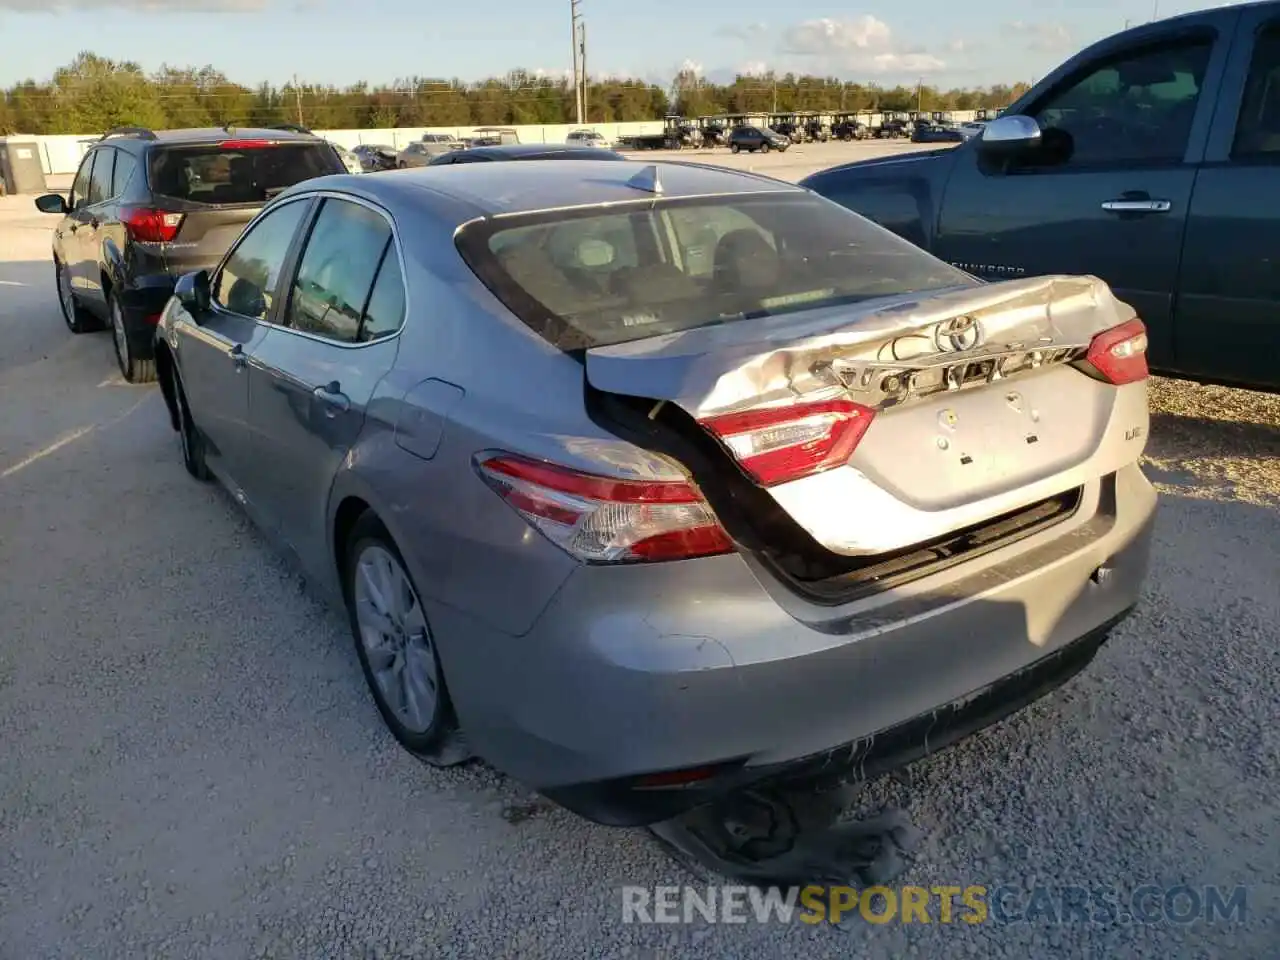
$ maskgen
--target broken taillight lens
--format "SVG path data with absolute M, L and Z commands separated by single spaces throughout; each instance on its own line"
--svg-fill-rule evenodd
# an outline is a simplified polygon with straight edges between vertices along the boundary
M 744 470 L 763 486 L 774 486 L 840 466 L 847 462 L 870 425 L 875 413 L 874 409 L 846 400 L 830 400 L 759 409 L 710 417 L 700 422 L 727 447 Z
M 184 214 L 150 208 L 130 207 L 121 210 L 121 220 L 132 240 L 143 242 L 168 243 L 174 240 L 184 219 Z
M 733 543 L 697 489 L 687 481 L 644 481 L 624 480 L 576 471 L 562 466 L 503 453 L 482 458 L 477 464 L 483 478 L 507 503 L 550 540 L 580 560 L 601 563 L 666 561 L 727 553 L 734 549 Z
M 1123 385 L 1143 380 L 1149 376 L 1147 357 L 1148 338 L 1145 325 L 1140 319 L 1136 318 L 1100 333 L 1092 339 L 1085 359 L 1109 382 L 1116 385 Z

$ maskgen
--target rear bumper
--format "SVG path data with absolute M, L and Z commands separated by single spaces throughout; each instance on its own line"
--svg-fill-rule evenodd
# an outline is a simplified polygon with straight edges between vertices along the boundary
M 1088 661 L 1110 627 L 1135 606 L 1146 574 L 1156 495 L 1135 464 L 1117 475 L 1115 503 L 1103 510 L 1097 482 L 1077 516 L 1023 541 L 928 578 L 839 606 L 817 607 L 789 592 L 750 558 L 737 555 L 655 566 L 581 568 L 571 576 L 530 632 L 520 638 L 495 634 L 455 611 L 432 613 L 445 669 L 461 721 L 477 751 L 497 766 L 586 817 L 604 823 L 639 824 L 665 819 L 736 786 L 763 778 L 840 774 L 867 760 L 863 773 L 882 772 L 1010 713 L 1063 681 Z M 636 781 L 645 774 L 716 766 L 717 775 L 693 787 L 654 789 Z

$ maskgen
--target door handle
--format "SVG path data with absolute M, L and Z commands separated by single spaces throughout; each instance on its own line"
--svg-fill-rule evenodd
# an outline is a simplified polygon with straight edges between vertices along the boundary
M 244 369 L 247 365 L 248 359 L 244 353 L 242 344 L 237 343 L 231 347 L 229 353 L 234 367 L 238 370 Z
M 323 386 L 318 387 L 313 390 L 313 396 L 326 405 L 326 416 L 333 418 L 340 412 L 347 412 L 350 408 L 350 399 L 342 393 L 340 385 L 336 380 Z
M 1149 198 L 1143 199 L 1122 199 L 1107 200 L 1101 204 L 1102 209 L 1109 212 L 1132 213 L 1159 213 L 1168 212 L 1172 205 L 1169 200 L 1153 199 Z

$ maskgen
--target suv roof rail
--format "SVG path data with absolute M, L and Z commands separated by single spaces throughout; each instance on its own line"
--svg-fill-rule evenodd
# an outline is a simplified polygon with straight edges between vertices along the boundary
M 284 123 L 272 125 L 269 129 L 285 131 L 308 135 L 314 135 L 312 130 L 297 124 Z
M 122 126 L 109 129 L 104 133 L 100 139 L 104 140 L 111 137 L 133 137 L 146 140 L 154 140 L 158 139 L 154 131 L 144 127 L 136 126 Z

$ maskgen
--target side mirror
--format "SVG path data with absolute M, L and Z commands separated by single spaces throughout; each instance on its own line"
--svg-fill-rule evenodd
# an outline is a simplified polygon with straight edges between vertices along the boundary
M 48 214 L 58 214 L 65 215 L 70 209 L 65 198 L 60 194 L 48 194 L 37 197 L 34 202 L 36 207 L 40 212 Z
M 202 270 L 181 276 L 175 286 L 174 295 L 189 313 L 197 317 L 209 309 L 211 302 L 211 289 L 209 272 Z
M 1007 156 L 1028 151 L 1039 146 L 1042 141 L 1042 131 L 1037 121 L 1033 118 L 1020 115 L 1004 115 L 988 122 L 977 139 L 979 149 L 985 154 Z

